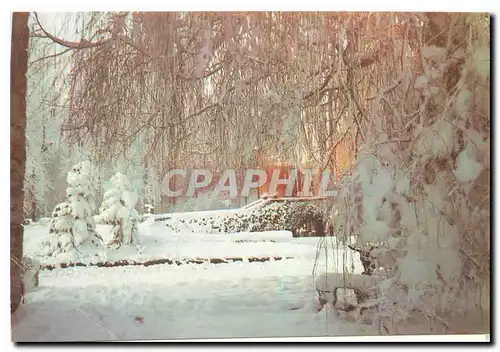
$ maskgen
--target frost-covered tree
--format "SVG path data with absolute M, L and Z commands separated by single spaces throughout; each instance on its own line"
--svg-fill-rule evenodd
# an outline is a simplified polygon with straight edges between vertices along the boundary
M 57 205 L 54 209 L 49 227 L 49 239 L 42 243 L 43 249 L 41 254 L 48 255 L 56 255 L 62 252 L 68 252 L 74 250 L 86 243 L 94 247 L 99 247 L 102 243 L 102 237 L 96 232 L 95 223 L 92 215 L 93 205 L 90 199 L 90 195 L 91 163 L 87 160 L 74 165 L 67 175 L 67 182 L 72 186 L 66 189 L 67 199 L 66 201 Z
M 339 237 L 357 236 L 358 246 L 379 246 L 369 253 L 384 269 L 392 268 L 379 283 L 378 313 L 380 332 L 388 334 L 404 333 L 414 316 L 422 313 L 430 323 L 419 328 L 420 333 L 437 332 L 444 327 L 453 332 L 453 324 L 461 324 L 465 317 L 469 326 L 481 326 L 482 331 L 487 330 L 490 307 L 490 123 L 489 90 L 490 84 L 489 17 L 483 14 L 432 14 L 425 14 L 424 43 L 414 47 L 406 46 L 405 65 L 400 71 L 380 71 L 380 75 L 392 76 L 388 84 L 373 95 L 373 105 L 366 107 L 371 116 L 363 121 L 364 140 L 359 146 L 353 171 L 341 181 L 335 202 L 336 212 L 332 221 Z
M 43 216 L 52 209 L 58 200 L 64 195 L 65 189 L 63 181 L 66 177 L 66 169 L 83 158 L 68 160 L 62 149 L 64 144 L 61 132 L 61 125 L 64 118 L 68 113 L 66 102 L 67 101 L 68 79 L 70 59 L 69 55 L 63 55 L 64 51 L 59 47 L 51 45 L 49 41 L 34 34 L 33 28 L 35 20 L 31 13 L 29 23 L 31 28 L 28 57 L 27 87 L 26 138 L 26 171 L 24 179 L 25 189 L 24 202 L 25 216 L 35 221 L 38 217 Z M 70 14 L 58 16 L 47 14 L 47 18 L 52 19 L 70 26 L 52 26 L 56 32 L 61 33 L 74 31 L 71 21 L 75 16 Z M 62 22 L 63 18 L 69 20 Z
M 96 222 L 106 224 L 112 225 L 111 233 L 113 238 L 107 245 L 118 249 L 123 243 L 139 245 L 138 217 L 138 213 L 135 208 L 138 198 L 137 193 L 133 188 L 129 179 L 121 173 L 117 173 L 110 179 L 108 189 L 104 195 L 104 199 L 99 210 L 99 215 L 95 217 Z

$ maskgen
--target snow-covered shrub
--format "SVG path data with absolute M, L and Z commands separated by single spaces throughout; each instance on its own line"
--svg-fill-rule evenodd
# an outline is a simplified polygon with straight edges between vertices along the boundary
M 303 233 L 315 235 L 323 235 L 328 233 L 327 223 L 324 209 L 320 206 L 316 204 L 308 202 L 299 202 L 299 203 L 292 204 L 292 211 L 291 226 L 292 226 L 291 230 L 294 236 L 301 236 Z
M 284 230 L 292 230 L 292 220 L 295 214 L 293 210 L 293 206 L 288 202 L 273 202 L 263 207 L 257 207 L 244 217 L 240 218 L 242 223 L 246 226 L 246 230 L 242 231 L 261 231 Z M 226 228 L 225 232 L 230 232 L 235 227 L 230 227 L 231 223 L 226 223 Z
M 288 202 L 273 202 L 261 207 L 257 207 L 247 211 L 238 212 L 224 216 L 213 216 L 205 218 L 191 218 L 184 220 L 180 220 L 193 227 L 198 227 L 198 230 L 209 233 L 233 233 L 249 231 L 250 232 L 280 230 L 291 230 L 292 226 L 293 210 L 291 206 Z M 177 230 L 173 224 L 167 221 L 167 226 L 171 227 L 173 230 Z
M 77 251 L 80 246 L 87 243 L 93 247 L 97 247 L 101 245 L 102 239 L 95 229 L 95 224 L 92 214 L 93 206 L 89 199 L 91 166 L 90 162 L 87 160 L 74 165 L 68 173 L 67 180 L 71 187 L 67 188 L 67 201 L 56 205 L 49 224 L 49 235 L 48 239 L 42 242 L 42 255 L 56 255 L 63 252 Z
M 252 232 L 265 231 L 286 230 L 299 233 L 299 229 L 301 229 L 310 223 L 320 223 L 320 225 L 324 225 L 325 221 L 321 210 L 316 204 L 305 202 L 275 201 L 260 207 L 256 207 L 247 212 L 238 213 L 225 217 L 221 218 L 219 227 L 222 232 L 229 233 L 247 231 Z M 324 232 L 324 226 L 314 226 L 310 226 L 309 231 L 318 233 L 321 236 Z
M 400 84 L 411 80 L 410 72 L 402 72 L 398 83 L 389 89 L 381 89 L 374 101 L 371 116 L 365 121 L 363 143 L 358 150 L 355 166 L 350 176 L 343 178 L 339 188 L 332 219 L 337 234 L 341 237 L 357 236 L 357 245 L 378 244 L 376 255 L 393 267 L 393 275 L 380 282 L 379 317 L 382 333 L 396 333 L 398 324 L 407 321 L 416 309 L 432 321 L 446 321 L 458 314 L 489 314 L 490 238 L 490 122 L 489 99 L 489 52 L 483 49 L 489 45 L 489 39 L 481 36 L 483 24 L 475 17 L 459 16 L 456 23 L 450 24 L 457 38 L 449 38 L 446 46 L 429 45 L 422 47 L 421 57 L 423 68 L 413 86 Z M 464 38 L 475 37 L 474 47 Z M 405 99 L 410 96 L 416 97 L 413 103 Z M 400 113 L 412 110 L 416 113 Z
M 120 247 L 122 243 L 139 245 L 139 240 L 138 221 L 139 215 L 135 208 L 138 199 L 137 192 L 133 189 L 131 184 L 127 177 L 120 173 L 116 173 L 110 180 L 108 189 L 105 193 L 103 202 L 99 210 L 99 215 L 95 216 L 95 221 L 99 223 L 111 225 L 112 241 L 107 245 Z
M 270 203 L 250 209 L 224 216 L 214 216 L 202 218 L 191 218 L 178 220 L 185 225 L 189 225 L 194 230 L 210 233 L 229 233 L 246 232 L 275 231 L 292 231 L 298 235 L 302 234 L 301 230 L 305 227 L 309 234 L 324 235 L 326 230 L 326 218 L 323 210 L 321 206 L 310 202 L 272 201 Z M 175 231 L 180 231 L 171 219 L 166 218 L 166 225 Z M 160 218 L 155 221 L 161 221 Z

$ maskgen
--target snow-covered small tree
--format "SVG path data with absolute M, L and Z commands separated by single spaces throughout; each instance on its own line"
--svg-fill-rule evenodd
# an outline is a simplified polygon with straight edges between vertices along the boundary
M 103 202 L 99 210 L 99 215 L 95 217 L 96 222 L 106 224 L 112 225 L 111 233 L 113 238 L 108 244 L 109 247 L 119 248 L 123 243 L 139 245 L 138 217 L 138 213 L 135 208 L 138 198 L 137 193 L 133 188 L 128 178 L 121 173 L 116 173 L 110 180 L 110 184 L 108 189 L 105 193 Z
M 67 201 L 59 204 L 55 208 L 53 212 L 49 227 L 49 239 L 41 243 L 43 247 L 42 253 L 45 255 L 55 255 L 61 252 L 68 252 L 79 247 L 84 243 L 88 243 L 96 247 L 102 244 L 102 239 L 95 229 L 95 224 L 92 214 L 92 204 L 89 199 L 90 189 L 90 181 L 91 163 L 87 160 L 74 165 L 68 173 L 67 182 L 72 186 L 66 189 Z

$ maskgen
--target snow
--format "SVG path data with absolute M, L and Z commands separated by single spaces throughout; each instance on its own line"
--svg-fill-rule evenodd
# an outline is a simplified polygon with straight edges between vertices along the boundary
M 40 225 L 25 226 L 24 251 L 25 255 L 34 257 L 44 265 L 52 265 L 76 260 L 83 263 L 92 263 L 98 261 L 107 261 L 128 260 L 140 262 L 168 258 L 173 260 L 178 259 L 211 258 L 241 258 L 245 260 L 252 257 L 282 257 L 284 261 L 288 257 L 292 257 L 297 260 L 304 260 L 307 264 L 307 269 L 310 273 L 315 260 L 319 238 L 293 238 L 291 232 L 285 231 L 246 232 L 227 234 L 212 234 L 193 232 L 189 228 L 190 224 L 185 224 L 186 231 L 176 232 L 171 231 L 163 222 L 154 222 L 152 217 L 139 225 L 139 231 L 141 235 L 141 247 L 140 251 L 134 246 L 123 245 L 119 251 L 92 247 L 79 249 L 83 254 L 73 252 L 63 253 L 48 257 L 40 255 L 40 242 L 49 236 L 46 226 Z M 328 242 L 329 250 L 329 258 L 320 258 L 320 264 L 326 261 L 333 265 L 338 265 L 346 256 L 350 265 L 354 262 L 357 271 L 362 272 L 362 267 L 357 254 L 351 251 L 346 252 L 333 250 L 336 245 L 335 240 L 331 238 Z M 112 237 L 110 231 L 113 225 L 97 225 L 97 231 L 103 238 L 104 242 L 110 241 Z M 177 219 L 183 218 L 178 214 Z
M 476 161 L 468 156 L 466 150 L 462 150 L 464 151 L 460 152 L 456 159 L 457 167 L 454 173 L 458 181 L 465 183 L 470 182 L 477 178 L 481 170 L 481 165 Z
M 347 249 L 333 237 L 315 238 L 293 238 L 289 231 L 271 231 L 250 233 L 212 234 L 202 233 L 186 228 L 186 232 L 173 232 L 162 222 L 155 222 L 153 216 L 146 216 L 146 221 L 139 225 L 145 247 L 140 254 L 135 247 L 122 246 L 120 250 L 104 252 L 99 260 L 112 260 L 125 259 L 143 261 L 149 258 L 206 258 L 279 256 L 284 259 L 261 262 L 240 261 L 216 265 L 205 262 L 200 264 L 102 267 L 70 267 L 39 271 L 39 286 L 27 293 L 13 320 L 13 340 L 18 341 L 94 341 L 159 339 L 163 340 L 237 338 L 353 336 L 375 336 L 379 329 L 368 320 L 355 321 L 356 315 L 340 314 L 327 303 L 319 313 L 316 285 L 347 281 L 355 283 L 361 280 L 369 282 L 376 279 L 349 275 L 349 273 L 361 273 L 363 269 L 357 253 Z M 47 233 L 47 223 L 25 226 L 24 248 L 26 257 L 36 254 L 41 240 Z M 61 254 L 55 257 L 36 258 L 43 264 L 59 263 L 67 259 Z M 98 225 L 97 230 L 105 239 L 109 239 L 109 226 Z M 178 220 L 197 214 L 190 213 L 171 215 Z M 97 259 L 89 256 L 89 262 Z
M 342 287 L 354 289 L 355 288 L 369 289 L 378 286 L 379 280 L 376 276 L 360 275 L 343 275 L 340 273 L 322 273 L 316 280 L 316 286 L 319 290 L 324 291 L 333 291 L 335 288 Z
M 427 45 L 422 47 L 422 56 L 429 59 L 433 60 L 437 62 L 443 60 L 446 55 L 446 48 L 440 47 L 433 45 L 427 46 Z
M 341 335 L 365 333 L 370 330 L 370 326 L 359 327 L 351 322 L 342 322 L 331 312 L 315 312 L 314 292 L 309 263 L 297 260 L 292 262 L 238 263 L 223 265 L 192 265 L 178 266 L 160 265 L 151 267 L 79 268 L 57 269 L 40 273 L 40 288 L 27 296 L 27 305 L 17 314 L 22 319 L 23 310 L 34 310 L 36 314 L 25 316 L 14 329 L 14 338 L 25 340 L 67 339 L 72 340 L 115 339 L 154 339 L 267 337 Z M 46 320 L 39 316 L 50 315 L 53 326 L 47 331 Z M 83 308 L 91 318 L 78 312 Z M 137 317 L 141 317 L 143 322 L 136 322 Z M 55 330 L 64 327 L 60 334 Z M 49 309 L 56 309 L 55 316 Z M 45 330 L 39 330 L 40 326 L 45 326 Z
M 47 232 L 49 235 L 39 244 L 42 255 L 56 255 L 62 251 L 65 256 L 72 255 L 71 253 L 83 244 L 92 246 L 99 243 L 99 239 L 95 236 L 94 225 L 94 221 L 91 215 L 93 208 L 88 199 L 90 195 L 90 177 L 91 165 L 89 161 L 85 160 L 73 166 L 68 173 L 67 182 L 71 185 L 66 190 L 68 201 L 58 204 L 52 213 L 52 218 L 50 222 L 50 226 Z
M 438 158 L 440 157 L 442 158 L 450 156 L 454 149 L 454 134 L 453 127 L 447 120 L 443 119 L 439 119 L 430 137 L 431 141 L 431 155 Z
M 126 321 L 119 311 L 115 311 L 109 308 L 89 303 L 77 304 L 73 302 L 61 301 L 54 300 L 21 305 L 16 313 L 18 323 L 13 331 L 13 340 L 21 342 L 41 342 L 100 341 L 117 340 L 120 336 L 112 331 L 113 327 L 118 326 L 123 326 Z M 48 321 L 57 322 L 56 324 L 47 324 Z M 78 329 L 74 328 L 78 325 Z
M 456 146 L 455 143 L 453 126 L 446 119 L 439 119 L 435 124 L 422 130 L 419 135 L 419 141 L 416 146 L 418 155 L 427 157 L 430 156 L 437 158 L 445 158 L 450 157 Z
M 40 271 L 39 287 L 26 295 L 26 303 L 16 313 L 13 336 L 16 341 L 62 341 L 148 339 L 231 338 L 311 336 L 369 335 L 377 334 L 373 326 L 342 320 L 331 307 L 318 313 L 313 271 L 316 255 L 327 246 L 336 249 L 319 258 L 316 270 L 325 270 L 327 263 L 330 270 L 344 271 L 343 262 L 352 264 L 356 273 L 363 271 L 358 255 L 342 246 L 337 248 L 335 238 L 293 238 L 289 231 L 271 231 L 256 233 L 209 234 L 188 232 L 172 232 L 161 222 L 154 222 L 152 217 L 139 225 L 145 249 L 140 254 L 135 248 L 124 246 L 118 251 L 107 251 L 107 259 L 122 259 L 145 260 L 149 258 L 210 258 L 279 256 L 284 259 L 264 262 L 232 262 L 225 264 L 202 264 L 102 267 L 84 267 L 58 268 Z M 40 239 L 48 233 L 46 225 L 33 224 L 25 227 L 25 255 L 36 255 Z M 65 259 L 62 252 L 59 256 L 36 258 L 43 264 L 59 263 Z M 97 230 L 106 240 L 109 235 L 106 226 L 98 225 Z
M 473 95 L 467 88 L 463 87 L 459 90 L 457 97 L 455 101 L 454 107 L 455 113 L 457 116 L 461 116 L 465 114 L 469 109 L 472 104 L 473 100 Z

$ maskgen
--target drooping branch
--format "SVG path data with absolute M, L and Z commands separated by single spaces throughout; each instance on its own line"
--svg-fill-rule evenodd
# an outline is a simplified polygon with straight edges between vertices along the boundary
M 103 45 L 109 42 L 109 39 L 105 39 L 97 42 L 90 42 L 83 39 L 79 42 L 74 42 L 65 40 L 57 37 L 48 32 L 41 24 L 40 20 L 39 20 L 37 12 L 34 12 L 35 19 L 41 30 L 47 38 L 51 39 L 54 42 L 69 49 L 80 49 L 91 48 Z
M 152 56 L 136 43 L 126 36 L 123 36 L 117 33 L 109 33 L 113 35 L 110 38 L 101 40 L 96 42 L 93 42 L 83 39 L 79 42 L 70 41 L 59 38 L 48 32 L 42 25 L 38 17 L 37 12 L 34 12 L 34 16 L 37 23 L 44 35 L 43 37 L 49 38 L 54 42 L 62 46 L 67 48 L 69 50 L 62 52 L 64 53 L 70 50 L 74 50 L 94 48 L 102 46 L 117 40 L 121 41 L 135 49 L 139 52 L 150 58 Z M 40 36 L 35 34 L 34 34 L 34 36 Z M 60 55 L 60 53 L 56 55 Z

